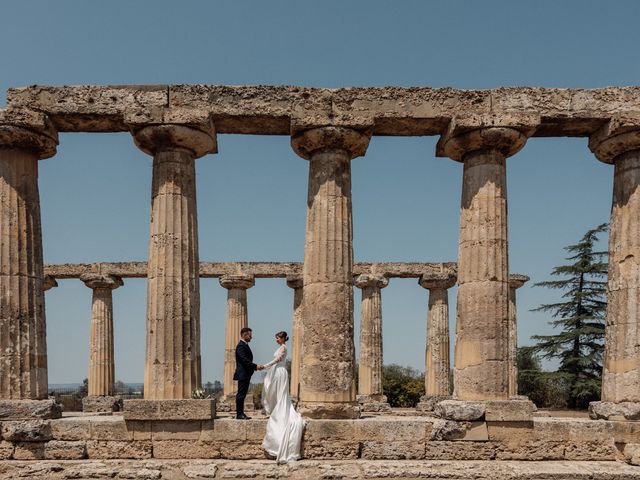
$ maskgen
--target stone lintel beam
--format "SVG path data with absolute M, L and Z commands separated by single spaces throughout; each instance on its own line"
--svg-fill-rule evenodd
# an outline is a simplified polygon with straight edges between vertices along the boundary
M 618 156 L 627 152 L 640 149 L 640 114 L 632 115 L 617 115 L 613 117 L 592 135 L 589 137 L 589 148 L 593 152 L 597 159 L 605 163 L 613 164 L 615 160 Z
M 252 275 L 256 278 L 283 278 L 302 274 L 302 263 L 298 262 L 200 262 L 200 278 L 218 278 L 225 275 L 242 274 Z M 44 273 L 59 279 L 76 279 L 86 273 L 94 273 L 109 274 L 124 278 L 147 278 L 147 262 L 100 262 L 89 264 L 67 264 L 45 265 Z M 445 272 L 451 272 L 455 275 L 457 267 L 455 262 L 439 263 L 417 263 L 386 262 L 382 263 L 355 263 L 353 269 L 353 277 L 367 273 L 382 275 L 388 278 L 413 278 L 438 276 Z
M 115 132 L 129 130 L 127 118 L 167 119 L 195 114 L 200 111 L 210 114 L 219 133 L 275 135 L 289 135 L 292 129 L 323 125 L 352 126 L 373 123 L 373 135 L 415 136 L 420 135 L 439 135 L 446 129 L 451 119 L 463 112 L 468 115 L 537 115 L 541 120 L 532 136 L 590 136 L 614 115 L 631 115 L 640 109 L 640 87 L 618 87 L 594 89 L 568 89 L 519 87 L 488 90 L 464 90 L 422 87 L 343 88 L 335 89 L 288 86 L 154 85 L 130 85 L 126 86 L 33 86 L 8 90 L 7 99 L 8 106 L 30 108 L 49 114 L 59 131 Z

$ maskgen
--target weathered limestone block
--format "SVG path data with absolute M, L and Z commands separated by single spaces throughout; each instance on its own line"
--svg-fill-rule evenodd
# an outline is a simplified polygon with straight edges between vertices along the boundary
M 90 424 L 89 420 L 70 417 L 57 419 L 50 422 L 51 430 L 51 435 L 53 440 L 72 441 L 86 440 L 91 438 Z
M 9 400 L 46 399 L 48 386 L 47 367 L 46 331 L 43 278 L 44 279 L 38 175 L 38 160 L 55 155 L 58 141 L 57 133 L 48 118 L 40 113 L 9 109 L 0 111 L 0 243 L 2 247 L 0 258 L 0 335 L 0 399 Z M 5 403 L 0 407 L 4 414 L 0 413 L 0 417 L 21 418 L 21 408 L 16 404 Z M 10 407 L 16 408 L 15 415 L 8 411 Z
M 210 420 L 214 418 L 216 412 L 214 399 L 187 399 L 183 400 L 125 400 L 123 414 L 125 420 Z
M 12 442 L 4 441 L 0 441 L 0 460 L 7 460 L 12 459 L 15 448 L 15 444 Z
M 101 416 L 103 417 L 93 417 L 90 422 L 90 438 L 93 440 L 129 441 L 133 439 L 132 433 L 130 432 L 124 419 L 121 417 Z
M 13 460 L 41 460 L 45 458 L 45 442 L 15 442 L 15 449 L 13 455 Z
M 175 440 L 200 440 L 202 421 L 155 421 L 150 423 L 151 425 L 152 438 L 154 441 Z
M 310 161 L 303 280 L 304 284 L 302 356 L 300 375 L 300 394 L 299 411 L 305 416 L 312 418 L 357 418 L 360 412 L 356 402 L 355 370 L 355 351 L 353 341 L 353 271 L 351 181 L 350 160 L 364 154 L 371 136 L 353 129 L 338 127 L 324 127 L 307 130 L 293 136 L 292 145 L 297 154 Z
M 534 127 L 518 120 L 498 118 L 453 118 L 447 131 L 438 142 L 437 156 L 446 156 L 464 163 L 458 263 L 458 294 L 454 377 L 454 397 L 463 400 L 505 400 L 509 398 L 509 362 L 508 339 L 509 307 L 506 172 L 506 158 L 521 150 Z
M 404 460 L 409 459 L 425 459 L 425 446 L 424 442 L 412 441 L 397 441 L 385 442 L 363 441 L 361 445 L 360 458 L 365 459 L 379 460 L 386 459 Z
M 631 464 L 640 466 L 640 443 L 629 443 L 625 445 L 623 453 L 627 461 Z
M 303 440 L 302 445 L 302 455 L 305 459 L 322 460 L 332 459 L 336 460 L 355 459 L 359 458 L 360 448 L 360 443 L 335 439 L 318 442 Z
M 612 438 L 605 442 L 581 442 L 577 443 L 569 442 L 565 447 L 564 459 L 572 461 L 603 461 L 610 460 L 612 461 L 618 459 L 620 453 L 616 447 Z
M 451 440 L 458 440 L 463 438 L 467 431 L 467 423 L 449 420 L 435 419 L 431 431 L 430 440 L 434 441 Z
M 44 442 L 50 440 L 52 437 L 50 422 L 46 420 L 26 420 L 24 421 L 16 421 L 2 422 L 2 439 L 4 440 L 16 442 Z
M 87 442 L 87 454 L 89 459 L 144 459 L 152 457 L 152 443 L 149 441 L 113 441 L 91 440 Z
M 374 417 L 376 418 L 364 419 L 354 422 L 346 421 L 346 427 L 350 427 L 352 433 L 348 434 L 345 432 L 340 436 L 343 438 L 352 438 L 364 441 L 375 441 L 383 443 L 392 442 L 400 442 L 409 440 L 424 444 L 431 436 L 432 423 L 426 420 L 413 418 L 407 419 L 390 419 L 387 417 Z
M 170 440 L 153 440 L 153 457 L 160 459 L 184 459 L 221 458 L 220 448 L 221 444 L 217 443 L 188 440 L 179 440 L 174 439 Z
M 640 422 L 628 421 L 611 421 L 607 422 L 611 427 L 613 437 L 616 443 L 624 444 L 627 443 L 636 443 L 640 436 Z
M 485 411 L 485 404 L 481 402 L 477 402 L 453 400 L 444 400 L 436 405 L 434 411 L 436 416 L 445 419 L 459 421 L 475 421 L 484 419 Z
M 492 460 L 496 457 L 498 445 L 491 442 L 460 442 L 437 441 L 426 442 L 425 459 L 436 460 Z
M 589 407 L 589 414 L 592 419 L 619 420 L 640 420 L 640 402 L 622 402 L 618 403 L 601 401 L 599 402 L 590 402 Z
M 228 395 L 224 395 L 217 400 L 216 405 L 216 411 L 221 412 L 236 412 L 236 395 L 233 389 L 237 390 L 236 386 L 237 382 L 232 380 L 229 388 L 233 392 Z M 253 393 L 248 393 L 244 402 L 244 408 L 245 412 L 250 412 L 255 410 L 255 401 Z M 235 366 L 235 356 L 233 362 Z M 225 358 L 229 358 L 227 355 Z
M 255 285 L 255 279 L 252 275 L 235 274 L 220 277 L 219 281 L 221 286 L 227 290 L 227 308 L 224 364 L 223 393 L 222 411 L 235 411 L 235 394 L 237 390 L 237 383 L 233 378 L 236 367 L 235 350 L 240 338 L 240 330 L 248 325 L 247 290 Z M 245 400 L 245 404 L 253 403 L 252 395 L 249 403 Z
M 382 384 L 383 351 L 382 330 L 382 314 L 381 289 L 388 285 L 389 281 L 385 276 L 366 274 L 356 276 L 355 285 L 362 290 L 361 311 L 360 351 L 357 400 L 361 407 L 361 411 L 378 412 L 391 410 L 383 393 Z
M 123 407 L 123 401 L 121 397 L 115 396 L 87 396 L 82 399 L 83 407 L 83 412 L 88 413 L 104 413 L 121 411 Z
M 79 460 L 87 457 L 86 448 L 86 442 L 82 441 L 65 441 L 53 440 L 46 443 L 44 449 L 44 458 L 50 460 Z
M 256 441 L 252 442 L 248 441 L 242 442 L 223 442 L 219 444 L 220 452 L 221 457 L 227 459 L 236 459 L 240 460 L 247 459 L 264 458 L 265 454 L 261 446 L 261 441 Z
M 419 412 L 431 413 L 434 412 L 435 406 L 439 403 L 443 401 L 452 399 L 451 395 L 441 396 L 432 396 L 424 395 L 420 397 L 420 400 L 416 406 L 416 410 Z
M 496 422 L 502 421 L 507 422 L 529 422 L 533 421 L 533 415 L 536 410 L 535 404 L 528 400 L 507 400 L 505 401 L 489 401 L 485 402 L 485 420 Z
M 152 204 L 147 279 L 148 284 L 147 307 L 147 340 L 144 390 L 146 400 L 191 399 L 193 391 L 201 386 L 199 265 L 195 179 L 195 158 L 216 151 L 215 131 L 211 122 L 200 125 L 186 125 L 169 124 L 142 126 L 133 118 L 131 127 L 136 145 L 145 152 L 153 155 Z
M 606 443 L 615 437 L 614 422 L 598 421 L 594 421 L 583 418 L 562 418 L 534 417 L 534 439 L 542 441 L 553 441 L 585 443 L 590 442 Z

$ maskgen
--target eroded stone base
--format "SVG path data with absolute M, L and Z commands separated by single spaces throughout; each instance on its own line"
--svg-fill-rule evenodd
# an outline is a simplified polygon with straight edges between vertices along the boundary
M 51 419 L 60 418 L 62 413 L 62 407 L 51 398 L 46 400 L 0 400 L 0 420 L 38 419 Z
M 48 461 L 26 462 L 18 461 L 0 462 L 0 478 L 4 480 L 18 478 L 45 478 L 49 480 L 62 480 L 84 478 L 104 478 L 146 480 L 218 479 L 225 478 L 248 479 L 285 478 L 297 480 L 341 478 L 362 479 L 413 479 L 500 480 L 520 480 L 524 479 L 547 480 L 569 479 L 574 480 L 640 480 L 640 469 L 620 462 L 583 462 L 561 461 L 542 462 L 508 461 L 501 462 L 487 461 L 369 461 L 365 460 L 343 461 L 302 461 L 281 465 L 269 460 L 234 461 L 208 460 L 145 460 L 113 460 L 109 461 L 78 461 L 56 462 Z
M 391 412 L 391 407 L 387 401 L 387 397 L 383 395 L 357 395 L 357 401 L 359 404 L 361 412 L 380 413 Z
M 216 403 L 214 399 L 192 399 L 170 400 L 139 400 L 125 400 L 123 411 L 125 420 L 143 420 L 147 421 L 160 420 L 209 420 L 215 418 L 216 408 Z
M 416 410 L 419 412 L 433 412 L 435 408 L 435 405 L 442 401 L 451 399 L 451 396 L 432 396 L 424 395 L 420 397 L 420 402 L 416 406 Z
M 221 412 L 236 412 L 236 406 L 235 395 L 228 395 L 222 397 L 217 401 L 216 406 L 216 411 Z M 245 398 L 244 407 L 245 412 L 251 411 L 255 411 L 254 395 L 251 393 Z
M 640 421 L 640 402 L 623 402 L 619 403 L 607 402 L 591 402 L 589 405 L 589 414 L 592 419 L 619 420 L 625 420 Z
M 454 421 L 477 421 L 484 420 L 488 422 L 532 422 L 536 408 L 534 403 L 528 400 L 509 400 L 473 401 L 451 400 L 445 400 L 436 404 L 434 408 L 435 415 L 441 418 Z
M 360 406 L 356 403 L 319 403 L 303 402 L 301 401 L 298 406 L 298 410 L 303 417 L 313 419 L 356 419 L 360 417 Z
M 83 408 L 83 412 L 88 413 L 105 413 L 121 411 L 123 407 L 123 401 L 121 397 L 113 396 L 87 396 L 82 399 Z

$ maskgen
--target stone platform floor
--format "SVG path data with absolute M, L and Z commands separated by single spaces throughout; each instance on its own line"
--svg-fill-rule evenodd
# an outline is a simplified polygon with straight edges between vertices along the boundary
M 0 479 L 45 479 L 50 480 L 87 479 L 176 480 L 199 479 L 287 479 L 296 480 L 325 479 L 365 479 L 502 480 L 640 480 L 640 468 L 616 461 L 589 462 L 557 461 L 374 461 L 363 460 L 343 461 L 322 461 L 306 460 L 278 466 L 274 461 L 262 460 L 86 460 L 82 461 L 0 461 Z

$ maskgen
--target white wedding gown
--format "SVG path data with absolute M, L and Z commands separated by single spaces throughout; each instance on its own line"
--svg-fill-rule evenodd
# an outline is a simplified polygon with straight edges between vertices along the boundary
M 275 456 L 278 463 L 284 463 L 300 459 L 301 441 L 305 422 L 293 406 L 289 394 L 289 381 L 288 374 L 285 364 L 287 353 L 286 345 L 282 344 L 277 350 L 272 361 L 265 365 L 265 369 L 269 369 L 264 379 L 262 401 L 265 411 L 269 417 L 265 437 L 261 446 L 271 455 Z

